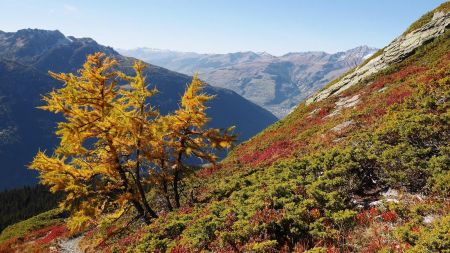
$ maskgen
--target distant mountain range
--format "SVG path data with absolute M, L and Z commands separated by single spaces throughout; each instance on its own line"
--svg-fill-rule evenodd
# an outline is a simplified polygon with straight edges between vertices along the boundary
M 26 166 L 31 160 L 38 149 L 51 151 L 57 140 L 53 133 L 55 129 L 55 123 L 58 117 L 47 112 L 35 108 L 41 104 L 41 96 L 56 87 L 60 87 L 60 83 L 50 78 L 46 71 L 51 70 L 55 72 L 73 72 L 80 68 L 87 55 L 96 52 L 103 52 L 118 59 L 120 68 L 127 72 L 135 59 L 123 56 L 110 47 L 100 45 L 90 38 L 81 38 L 67 37 L 59 31 L 52 31 L 32 29 L 26 29 L 15 32 L 0 32 L 0 189 L 36 183 L 36 175 L 26 169 Z M 246 140 L 277 120 L 274 115 L 230 90 L 209 86 L 204 90 L 209 94 L 217 96 L 209 105 L 209 114 L 212 118 L 211 126 L 218 127 L 226 127 L 235 125 L 240 141 Z M 163 114 L 177 109 L 180 96 L 191 80 L 190 76 L 178 73 L 150 64 L 145 73 L 150 83 L 158 88 L 159 92 L 154 101 Z
M 202 79 L 214 86 L 226 88 L 233 90 L 244 97 L 270 111 L 278 117 L 283 119 L 301 101 L 320 89 L 329 82 L 362 62 L 378 50 L 367 46 L 360 46 L 347 51 L 331 54 L 324 52 L 309 52 L 289 53 L 278 57 L 267 53 L 243 52 L 224 54 L 203 54 L 146 48 L 127 50 L 117 49 L 121 54 L 137 58 L 153 64 L 167 68 L 171 70 L 190 75 L 197 72 Z

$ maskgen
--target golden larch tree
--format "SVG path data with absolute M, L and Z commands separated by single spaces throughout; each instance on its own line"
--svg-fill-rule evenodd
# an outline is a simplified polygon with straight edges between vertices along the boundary
M 172 114 L 163 116 L 148 103 L 157 91 L 148 89 L 143 72 L 146 66 L 141 62 L 135 62 L 133 67 L 134 75 L 130 76 L 117 70 L 117 61 L 100 53 L 89 55 L 77 75 L 71 74 L 49 72 L 52 77 L 63 82 L 63 87 L 51 92 L 42 98 L 46 104 L 39 108 L 55 113 L 63 115 L 65 120 L 58 123 L 56 134 L 60 139 L 60 143 L 51 156 L 40 150 L 30 165 L 30 169 L 38 170 L 42 184 L 49 186 L 52 192 L 63 191 L 67 195 L 60 204 L 61 208 L 72 211 L 68 224 L 72 230 L 80 230 L 91 221 L 93 217 L 120 215 L 130 205 L 134 207 L 140 217 L 147 223 L 158 217 L 157 211 L 146 197 L 148 189 L 161 187 L 163 195 L 158 197 L 166 200 L 168 209 L 173 210 L 171 199 L 175 200 L 175 207 L 181 207 L 179 183 L 188 166 L 186 158 L 193 156 L 214 164 L 217 159 L 213 151 L 230 147 L 235 139 L 231 128 L 224 130 L 207 127 L 206 103 L 214 97 L 202 93 L 204 84 L 195 76 L 183 95 L 179 109 Z
M 147 89 L 142 72 L 145 66 L 137 61 L 134 66 L 135 76 L 128 76 L 114 69 L 117 62 L 101 53 L 87 56 L 87 61 L 79 71 L 79 75 L 49 72 L 51 76 L 63 82 L 65 86 L 51 92 L 43 98 L 46 105 L 39 108 L 64 115 L 65 121 L 58 123 L 56 134 L 60 137 L 60 142 L 53 155 L 49 156 L 42 152 L 38 153 L 29 167 L 39 171 L 42 184 L 49 185 L 52 192 L 63 191 L 68 195 L 61 203 L 61 207 L 72 210 L 73 214 L 69 224 L 73 228 L 79 228 L 88 222 L 90 217 L 95 217 L 105 212 L 120 212 L 130 203 L 134 206 L 141 217 L 147 222 L 157 216 L 156 212 L 151 208 L 145 196 L 142 173 L 145 173 L 141 153 L 149 150 L 148 146 L 159 133 L 160 125 L 153 124 L 153 120 L 158 116 L 158 112 L 148 105 L 147 101 L 156 91 Z M 120 88 L 119 82 L 127 81 L 127 89 Z
M 180 208 L 180 197 L 179 182 L 183 172 L 187 169 L 186 162 L 186 158 L 193 157 L 198 158 L 211 163 L 215 163 L 217 158 L 213 150 L 229 148 L 237 137 L 232 133 L 234 127 L 222 130 L 215 128 L 208 128 L 207 124 L 210 120 L 207 116 L 206 112 L 207 108 L 206 103 L 215 97 L 202 93 L 205 84 L 195 74 L 193 79 L 182 97 L 180 108 L 174 114 L 166 116 L 166 121 L 168 122 L 169 130 L 167 141 L 172 167 L 171 165 L 172 185 L 174 194 L 175 206 Z

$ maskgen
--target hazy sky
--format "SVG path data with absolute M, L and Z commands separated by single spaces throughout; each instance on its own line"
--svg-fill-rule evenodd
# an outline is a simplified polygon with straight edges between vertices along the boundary
M 0 0 L 0 31 L 14 31 L 25 28 L 57 29 L 67 35 L 78 37 L 90 37 L 102 44 L 118 48 L 148 47 L 184 51 L 207 52 L 221 53 L 250 50 L 259 52 L 264 51 L 277 55 L 295 51 L 321 51 L 334 52 L 351 48 L 360 45 L 367 45 L 381 48 L 405 30 L 411 23 L 422 15 L 445 1 L 441 0 L 157 0 L 108 0 Z

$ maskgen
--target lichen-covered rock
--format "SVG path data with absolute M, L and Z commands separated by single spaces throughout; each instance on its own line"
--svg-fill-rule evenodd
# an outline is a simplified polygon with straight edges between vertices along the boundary
M 328 115 L 323 118 L 326 118 L 333 117 L 340 114 L 343 109 L 347 108 L 351 108 L 355 106 L 359 103 L 360 99 L 360 95 L 358 94 L 351 97 L 340 98 L 335 104 L 335 109 Z
M 348 120 L 350 121 L 346 121 L 337 125 L 330 130 L 334 132 L 339 132 L 345 128 L 349 127 L 353 122 L 352 120 Z

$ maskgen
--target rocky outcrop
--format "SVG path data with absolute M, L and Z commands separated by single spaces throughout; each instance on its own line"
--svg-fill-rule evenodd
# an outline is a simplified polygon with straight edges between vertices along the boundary
M 341 80 L 315 95 L 307 100 L 305 104 L 308 104 L 322 100 L 330 96 L 338 94 L 352 86 L 359 83 L 364 79 L 386 68 L 392 64 L 397 63 L 401 61 L 414 52 L 414 50 L 428 41 L 444 33 L 450 24 L 450 13 L 436 12 L 431 20 L 420 28 L 399 37 L 390 43 L 387 47 L 383 49 L 382 53 L 364 65 L 357 68 L 353 72 L 346 75 Z
M 360 97 L 360 95 L 358 94 L 348 98 L 349 97 L 341 98 L 335 103 L 335 109 L 328 115 L 323 118 L 327 118 L 335 116 L 340 114 L 343 109 L 347 108 L 351 108 L 355 106 L 359 103 Z

